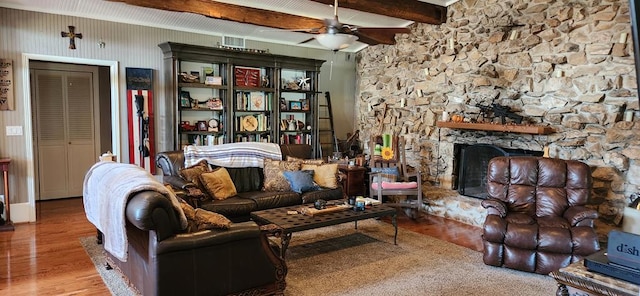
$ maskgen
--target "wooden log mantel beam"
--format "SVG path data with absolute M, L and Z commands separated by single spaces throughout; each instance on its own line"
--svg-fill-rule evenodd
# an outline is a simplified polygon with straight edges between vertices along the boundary
M 398 0 L 394 1 L 384 0 L 339 0 L 338 5 L 338 10 L 342 7 L 365 12 L 382 15 L 409 20 L 421 23 L 434 24 L 443 24 L 446 20 L 447 12 L 447 8 L 442 6 L 415 0 Z M 329 5 L 333 5 L 334 0 L 311 0 L 311 1 Z

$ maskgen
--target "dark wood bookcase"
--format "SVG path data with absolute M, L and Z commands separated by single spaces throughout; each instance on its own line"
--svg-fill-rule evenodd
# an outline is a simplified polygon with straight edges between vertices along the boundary
M 164 55 L 165 93 L 171 96 L 172 123 L 171 127 L 174 138 L 174 149 L 181 149 L 186 145 L 213 145 L 232 142 L 255 141 L 278 143 L 306 143 L 312 146 L 313 154 L 319 158 L 318 115 L 318 80 L 320 68 L 325 61 L 321 60 L 280 55 L 249 50 L 212 47 L 166 42 L 159 45 Z

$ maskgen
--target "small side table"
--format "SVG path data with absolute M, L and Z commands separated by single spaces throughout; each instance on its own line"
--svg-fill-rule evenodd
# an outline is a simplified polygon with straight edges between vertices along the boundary
M 342 184 L 344 193 L 347 197 L 352 196 L 359 196 L 357 195 L 366 196 L 365 185 L 365 176 L 368 168 L 357 166 L 341 165 L 337 166 L 341 172 L 345 174 L 346 177 Z
M 4 189 L 4 200 L 5 206 L 6 220 L 4 225 L 0 225 L 0 231 L 13 231 L 14 227 L 13 223 L 10 218 L 10 194 L 8 178 L 9 166 L 11 159 L 7 158 L 2 158 L 4 159 L 0 159 L 0 170 L 1 168 L 3 173 Z
M 622 295 L 635 296 L 639 295 L 639 285 L 628 282 L 604 275 L 599 273 L 588 271 L 584 265 L 584 261 L 580 260 L 556 271 L 551 272 L 551 276 L 557 281 L 558 285 L 557 296 L 580 295 Z

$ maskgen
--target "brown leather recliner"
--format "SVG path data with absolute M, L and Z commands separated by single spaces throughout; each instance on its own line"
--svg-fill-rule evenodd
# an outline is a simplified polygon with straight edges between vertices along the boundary
M 535 157 L 522 156 L 518 157 L 498 157 L 491 159 L 488 167 L 487 184 L 488 198 L 481 203 L 489 211 L 483 227 L 484 263 L 488 265 L 499 266 L 531 272 L 546 274 L 575 262 L 599 250 L 598 237 L 593 227 L 594 221 L 598 216 L 596 211 L 585 207 L 591 193 L 592 183 L 591 172 L 587 164 L 577 161 Z

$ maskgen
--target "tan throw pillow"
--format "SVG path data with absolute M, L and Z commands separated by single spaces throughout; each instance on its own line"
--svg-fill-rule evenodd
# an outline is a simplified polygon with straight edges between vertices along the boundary
M 195 213 L 195 209 L 185 201 L 183 199 L 179 198 L 178 198 L 180 206 L 183 212 L 184 213 L 188 223 L 187 228 L 184 230 L 187 232 L 192 232 L 197 230 L 197 223 Z M 167 188 L 170 188 L 170 185 L 166 185 Z
M 337 162 L 332 164 L 324 164 L 320 165 L 308 164 L 303 164 L 300 170 L 313 170 L 314 172 L 313 178 L 315 183 L 322 187 L 327 188 L 334 189 L 338 187 L 337 177 L 338 171 L 338 166 Z
M 288 161 L 299 161 L 303 164 L 313 164 L 320 165 L 325 163 L 323 159 L 306 159 L 298 158 L 290 156 L 287 156 L 286 159 Z
M 235 186 L 228 172 L 225 168 L 221 167 L 211 172 L 206 172 L 201 174 L 199 178 L 201 183 L 203 187 L 213 199 L 218 200 L 223 200 L 236 195 L 237 191 Z
M 180 206 L 185 214 L 188 222 L 188 225 L 185 232 L 193 232 L 210 229 L 230 229 L 231 221 L 222 215 L 201 209 L 199 208 L 195 209 L 183 200 L 180 200 Z
M 301 167 L 301 163 L 298 161 L 283 161 L 267 159 L 265 157 L 264 162 L 263 172 L 264 176 L 263 189 L 265 191 L 290 191 L 291 189 L 290 185 L 288 181 L 283 174 L 284 171 L 298 171 Z
M 202 173 L 210 171 L 209 165 L 206 160 L 203 160 L 189 167 L 185 168 L 179 170 L 179 174 L 185 181 L 194 183 L 198 188 L 202 188 L 199 177 Z
M 229 229 L 232 223 L 229 219 L 222 215 L 217 213 L 208 211 L 200 208 L 196 208 L 195 211 L 195 215 L 198 227 L 197 229 L 198 231 L 202 230 L 213 229 Z

